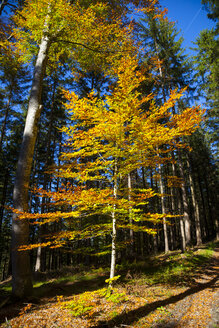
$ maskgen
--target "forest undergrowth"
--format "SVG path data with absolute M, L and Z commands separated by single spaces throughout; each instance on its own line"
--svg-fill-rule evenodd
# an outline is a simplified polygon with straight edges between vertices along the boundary
M 218 323 L 216 318 L 218 278 L 219 244 L 212 243 L 195 249 L 191 249 L 183 254 L 177 251 L 148 258 L 142 261 L 117 265 L 117 276 L 112 289 L 106 283 L 110 268 L 67 268 L 61 272 L 52 272 L 39 275 L 34 284 L 34 296 L 24 302 L 15 302 L 10 298 L 11 288 L 10 281 L 0 283 L 0 322 L 2 328 L 11 328 L 76 327 L 94 327 L 98 328 L 110 327 L 181 328 L 185 327 L 216 328 Z

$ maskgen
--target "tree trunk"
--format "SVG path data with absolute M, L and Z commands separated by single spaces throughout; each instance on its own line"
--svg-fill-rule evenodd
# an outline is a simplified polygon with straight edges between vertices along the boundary
M 203 226 L 204 234 L 205 239 L 208 239 L 209 237 L 209 227 L 208 223 L 207 214 L 205 203 L 205 199 L 204 197 L 202 185 L 200 177 L 200 172 L 198 171 L 197 177 L 200 194 L 201 198 L 201 202 L 203 211 L 203 220 L 204 222 Z
M 37 254 L 35 266 L 35 272 L 37 272 L 41 271 L 41 254 L 42 248 L 40 245 L 37 249 Z
M 161 80 L 161 86 L 163 97 L 164 104 L 166 101 L 165 86 L 164 84 L 162 68 L 161 63 L 159 56 L 158 45 L 156 39 L 157 38 L 154 38 L 154 42 L 157 56 L 158 56 L 158 63 L 159 73 Z M 169 247 L 167 229 L 166 219 L 164 216 L 163 221 L 164 239 L 165 249 L 165 253 L 168 253 L 169 251 Z M 159 163 L 158 168 L 158 172 L 160 176 L 159 182 L 160 184 L 160 193 L 163 195 L 164 193 L 164 188 L 161 173 L 161 166 Z M 164 196 L 162 196 L 161 197 L 161 202 L 162 214 L 165 214 L 166 211 L 165 206 Z
M 186 248 L 186 240 L 185 233 L 184 222 L 182 217 L 180 217 L 180 227 L 181 243 L 181 248 L 182 252 L 185 252 Z M 177 192 L 176 197 L 177 195 L 178 206 L 180 214 L 181 214 L 182 211 L 181 206 L 181 205 L 180 193 L 177 187 Z M 172 167 L 173 175 L 176 176 L 176 168 L 175 164 L 172 164 Z M 174 158 L 174 154 L 172 154 L 173 159 Z
M 4 7 L 8 4 L 8 0 L 1 0 L 0 3 L 0 14 L 1 16 L 4 9 Z
M 185 233 L 184 226 L 184 222 L 182 217 L 180 217 L 180 224 L 181 240 L 181 248 L 182 252 L 185 252 L 186 248 L 186 242 Z
M 206 196 L 207 207 L 208 206 L 209 219 L 211 222 L 211 224 L 209 224 L 210 228 L 210 235 L 213 236 L 215 228 L 215 223 L 217 220 L 218 219 L 213 210 L 212 197 L 214 195 L 210 196 L 209 187 L 209 185 L 210 177 L 206 178 L 206 175 L 204 175 L 204 179 L 206 194 L 207 198 Z M 214 192 L 210 193 L 213 194 L 213 193 Z M 214 191 L 213 189 L 212 191 Z
M 117 235 L 116 226 L 116 219 L 115 206 L 114 204 L 114 209 L 112 213 L 112 244 L 111 261 L 110 278 L 110 279 L 114 278 L 115 274 L 116 256 L 116 233 Z M 115 175 L 114 182 L 114 197 L 116 200 L 117 196 L 117 163 L 115 163 L 115 168 L 114 177 Z M 110 283 L 110 286 L 112 286 L 112 283 Z
M 162 165 L 158 164 L 159 182 L 160 185 L 161 201 L 162 214 L 165 214 L 166 212 L 164 196 L 164 187 L 162 179 L 161 170 L 161 166 Z M 166 218 L 164 216 L 163 221 L 164 239 L 165 249 L 165 253 L 168 253 L 169 251 L 169 246 L 167 230 Z
M 130 255 L 132 259 L 134 252 L 134 236 L 133 229 L 130 228 L 129 232 L 130 236 Z M 129 172 L 128 177 L 128 197 L 130 203 L 131 201 L 131 193 L 132 189 L 131 180 L 131 175 Z M 129 209 L 129 223 L 131 227 L 132 225 L 131 210 L 131 206 Z
M 186 245 L 189 245 L 191 242 L 191 224 L 189 216 L 189 209 L 187 199 L 186 189 L 185 184 L 185 178 L 182 166 L 182 160 L 181 156 L 180 151 L 178 151 L 179 161 L 178 160 L 180 176 L 182 180 L 182 184 L 181 188 L 182 192 L 183 210 L 184 223 L 185 227 L 185 231 Z
M 191 193 L 193 206 L 194 210 L 195 222 L 196 240 L 196 244 L 201 246 L 202 242 L 201 230 L 200 219 L 200 214 L 198 202 L 197 202 L 195 194 L 195 190 L 193 181 L 190 170 L 191 170 L 191 167 L 189 162 L 187 159 L 187 164 L 189 180 Z
M 176 188 L 172 187 L 170 187 L 171 203 L 170 205 L 171 209 L 171 214 L 174 215 L 178 214 L 176 208 L 176 203 L 175 205 L 176 197 Z M 177 246 L 177 220 L 175 217 L 174 224 L 172 226 L 171 230 L 173 235 L 172 242 L 172 247 L 174 250 Z M 173 163 L 171 164 L 172 170 L 171 175 L 172 173 L 175 177 L 175 166 Z
M 0 207 L 0 234 L 1 236 L 2 229 L 3 217 L 4 211 L 4 207 L 6 200 L 8 184 L 9 177 L 10 175 L 9 170 L 7 167 L 6 170 L 5 174 L 3 187 L 2 196 Z
M 32 164 L 35 144 L 36 142 L 38 122 L 41 111 L 41 100 L 43 79 L 45 72 L 48 53 L 50 43 L 48 37 L 44 36 L 41 41 L 35 67 L 32 86 L 29 101 L 25 127 L 18 162 L 15 182 L 13 194 L 14 208 L 22 212 L 28 212 L 28 191 Z M 18 216 L 15 212 L 13 215 L 12 228 L 12 291 L 14 296 L 21 298 L 32 293 L 31 271 L 30 266 L 29 255 L 27 251 L 18 251 L 19 246 L 28 244 L 29 232 L 29 224 L 27 220 L 19 220 Z
M 46 158 L 45 167 L 47 170 L 49 165 L 52 157 L 51 154 L 52 143 L 51 142 L 51 137 L 54 120 L 54 112 L 55 96 L 57 85 L 56 77 L 55 77 L 53 85 L 52 101 L 51 108 L 50 119 L 47 137 L 46 150 Z M 37 254 L 35 266 L 35 272 L 41 271 L 41 264 L 42 248 L 40 245 L 37 249 Z M 39 238 L 38 242 L 41 243 L 42 241 L 42 236 L 46 229 L 46 227 L 44 226 L 40 226 L 39 229 Z M 44 175 L 43 189 L 46 190 L 46 189 L 48 182 L 48 176 L 49 175 L 45 174 Z M 44 204 L 46 200 L 45 201 L 45 197 L 42 198 L 41 213 L 45 213 L 45 208 Z M 54 155 L 54 150 L 52 153 L 53 157 Z
M 4 120 L 2 124 L 1 130 L 0 143 L 0 153 L 2 149 L 3 140 L 5 135 L 6 127 L 9 111 L 11 100 L 11 90 L 10 92 L 7 103 L 6 108 Z

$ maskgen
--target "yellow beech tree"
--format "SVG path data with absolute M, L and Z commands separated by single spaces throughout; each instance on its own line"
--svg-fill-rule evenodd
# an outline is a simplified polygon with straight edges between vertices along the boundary
M 73 92 L 64 91 L 65 96 L 68 101 L 66 106 L 69 111 L 72 124 L 61 129 L 67 136 L 65 150 L 61 156 L 62 165 L 51 173 L 72 182 L 65 185 L 56 192 L 41 190 L 36 191 L 43 197 L 49 197 L 53 208 L 57 205 L 57 211 L 41 214 L 20 214 L 20 220 L 29 218 L 33 224 L 41 224 L 63 220 L 66 228 L 52 236 L 41 246 L 60 247 L 70 240 L 74 240 L 90 238 L 97 236 L 112 235 L 110 280 L 114 278 L 116 258 L 116 235 L 118 229 L 129 229 L 151 233 L 156 233 L 156 231 L 147 227 L 147 222 L 160 223 L 164 215 L 157 213 L 150 213 L 143 210 L 149 199 L 155 195 L 153 189 L 132 189 L 129 184 L 126 189 L 122 183 L 133 171 L 142 167 L 151 167 L 170 160 L 169 154 L 174 148 L 185 146 L 179 141 L 182 136 L 189 135 L 196 129 L 201 120 L 202 112 L 198 107 L 188 108 L 181 114 L 173 115 L 171 109 L 184 91 L 173 90 L 168 100 L 162 106 L 157 107 L 152 94 L 143 98 L 137 89 L 145 78 L 145 72 L 139 69 L 137 59 L 129 55 L 121 59 L 120 65 L 114 68 L 114 80 L 109 93 L 101 100 L 92 91 L 87 98 L 80 98 Z M 81 229 L 75 228 L 82 219 L 85 223 Z M 103 220 L 96 219 L 95 223 L 90 219 L 94 216 Z M 143 109 L 146 102 L 148 110 Z M 172 215 L 165 214 L 166 219 Z M 28 248 L 36 247 L 39 245 L 32 245 Z M 66 211 L 61 210 L 66 207 Z M 141 221 L 141 226 L 137 223 Z
M 128 6 L 131 2 L 134 6 L 145 5 L 147 10 L 154 10 L 156 1 L 152 0 L 138 1 L 130 1 L 122 0 L 115 3 L 110 1 L 96 1 L 78 0 L 74 1 L 62 0 L 26 0 L 22 9 L 17 10 L 13 18 L 14 24 L 13 35 L 13 48 L 21 62 L 33 61 L 34 65 L 32 84 L 28 104 L 27 114 L 17 168 L 13 196 L 14 208 L 20 211 L 28 212 L 28 191 L 39 118 L 43 107 L 41 102 L 42 90 L 44 76 L 69 59 L 73 70 L 82 69 L 83 71 L 95 69 L 96 67 L 104 69 L 116 64 L 122 53 L 131 51 L 131 44 L 129 36 L 130 27 L 124 23 L 123 18 L 126 14 Z M 31 293 L 31 273 L 28 252 L 18 252 L 18 247 L 23 244 L 27 244 L 29 236 L 29 225 L 27 221 L 18 221 L 14 212 L 12 226 L 12 289 L 15 296 L 21 297 Z

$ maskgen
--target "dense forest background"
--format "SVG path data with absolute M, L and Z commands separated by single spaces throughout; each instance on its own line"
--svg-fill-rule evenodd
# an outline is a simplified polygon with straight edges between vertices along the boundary
M 201 0 L 209 19 L 215 20 L 215 28 L 202 31 L 194 44 L 195 54 L 192 58 L 186 55 L 182 47 L 182 40 L 175 24 L 169 21 L 159 4 L 151 1 L 143 1 L 146 9 L 130 19 L 131 15 L 139 5 L 139 1 L 58 1 L 56 5 L 51 1 L 42 0 L 32 1 L 3 1 L 0 5 L 1 54 L 0 59 L 0 279 L 4 280 L 13 273 L 14 293 L 20 296 L 30 291 L 31 282 L 27 278 L 29 272 L 56 270 L 66 266 L 72 266 L 80 264 L 100 266 L 143 258 L 149 254 L 190 247 L 219 237 L 218 216 L 218 139 L 217 135 L 218 113 L 218 6 L 214 0 Z M 122 152 L 112 170 L 110 161 L 115 157 L 115 142 L 107 156 L 108 165 L 97 163 L 97 149 L 105 154 L 105 149 L 84 138 L 90 149 L 82 152 L 84 146 L 81 140 L 73 150 L 74 136 L 69 133 L 76 128 L 85 134 L 101 120 L 96 112 L 95 119 L 84 112 L 75 116 L 67 110 L 69 103 L 80 111 L 85 103 L 90 104 L 88 108 L 101 108 L 105 105 L 109 113 L 111 104 L 107 100 L 120 81 L 117 75 L 126 72 L 127 65 L 119 70 L 121 64 L 135 66 L 131 74 L 141 73 L 141 81 L 135 84 L 132 76 L 129 81 L 132 94 L 143 114 L 153 111 L 152 105 L 159 109 L 168 106 L 168 113 L 173 116 L 187 114 L 187 108 L 201 104 L 206 109 L 202 122 L 189 131 L 184 130 L 175 140 L 174 148 L 170 143 L 157 141 L 159 133 L 151 137 L 152 150 L 147 150 L 147 160 L 140 162 L 137 152 Z M 105 185 L 118 200 L 119 212 L 115 210 L 115 203 L 105 202 L 103 211 Z M 70 194 L 76 195 L 75 188 L 81 187 L 90 192 L 89 197 L 81 192 L 77 201 L 70 198 Z M 168 114 L 156 118 L 160 128 L 168 126 Z M 19 211 L 30 213 L 29 218 L 17 219 Z M 72 99 L 64 94 L 63 89 L 74 92 L 76 98 Z M 29 251 L 18 251 L 17 247 L 30 244 Z M 184 90 L 182 97 L 174 97 L 175 89 Z M 129 99 L 125 87 L 120 85 L 124 99 Z M 124 64 L 124 59 L 129 58 L 131 52 L 135 58 Z M 146 191 L 152 195 L 145 200 L 142 196 Z M 116 232 L 114 224 L 114 215 L 118 215 Z M 110 145 L 106 136 L 102 146 Z M 143 103 L 138 99 L 150 97 Z M 127 128 L 125 136 L 133 133 Z M 123 125 L 127 127 L 131 124 L 126 120 Z M 12 216 L 10 208 L 17 209 Z M 93 172 L 91 163 L 97 166 Z M 90 118 L 88 125 L 82 123 Z M 111 117 L 116 110 L 112 108 Z M 110 173 L 105 172 L 110 166 Z M 112 239 L 115 244 L 111 249 Z

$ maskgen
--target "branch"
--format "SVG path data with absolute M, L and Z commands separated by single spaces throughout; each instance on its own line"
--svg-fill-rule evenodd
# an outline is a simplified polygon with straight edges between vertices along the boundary
M 88 46 L 82 43 L 78 42 L 74 42 L 66 40 L 58 39 L 54 39 L 56 40 L 52 42 L 60 42 L 67 43 L 75 45 L 78 45 L 83 47 L 94 52 L 103 53 L 116 53 L 117 51 L 104 50 L 100 50 L 96 48 L 97 49 Z

